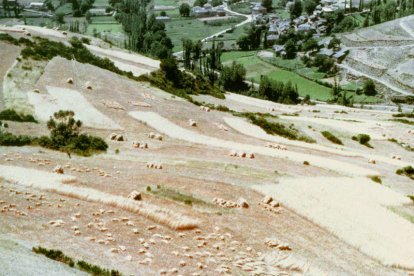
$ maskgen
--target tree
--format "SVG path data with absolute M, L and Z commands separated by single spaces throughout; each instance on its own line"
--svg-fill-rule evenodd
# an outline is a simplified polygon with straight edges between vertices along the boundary
M 234 61 L 233 62 L 230 66 L 224 66 L 221 72 L 220 78 L 220 82 L 224 88 L 225 89 L 229 91 L 239 92 L 248 90 L 248 86 L 245 82 L 246 71 L 243 65 L 239 64 Z
M 53 20 L 59 24 L 63 24 L 65 23 L 64 19 L 64 15 L 66 15 L 62 12 L 59 12 L 55 13 L 55 14 L 53 18 Z
M 363 91 L 366 96 L 375 96 L 377 93 L 376 89 L 375 84 L 371 79 L 369 79 L 365 81 L 363 87 Z
M 49 11 L 54 11 L 55 9 L 51 0 L 45 0 L 44 3 L 44 4 Z
M 223 1 L 221 0 L 212 0 L 211 3 L 212 6 L 215 7 L 223 4 Z
M 188 17 L 190 14 L 190 6 L 186 3 L 184 3 L 180 5 L 179 10 L 180 16 L 184 17 Z
M 272 0 L 262 0 L 261 5 L 262 3 L 262 6 L 266 8 L 269 13 L 272 9 Z
M 318 2 L 314 0 L 305 0 L 304 3 L 304 9 L 308 15 L 312 15 L 315 9 L 318 4 Z
M 295 58 L 296 57 L 297 49 L 296 45 L 293 39 L 289 39 L 285 44 L 285 46 L 286 58 L 291 59 Z
M 315 39 L 311 38 L 312 39 L 308 39 L 305 43 L 302 44 L 302 50 L 305 51 L 309 51 L 318 50 L 319 48 L 317 41 Z
M 181 72 L 179 71 L 176 59 L 172 57 L 168 57 L 168 58 L 161 60 L 160 67 L 161 71 L 164 72 L 167 79 L 175 83 L 179 83 L 181 79 L 180 76 L 181 76 Z
M 193 3 L 194 8 L 196 6 L 200 6 L 200 7 L 204 6 L 207 2 L 207 0 L 195 0 L 194 5 Z
M 333 36 L 333 37 L 330 41 L 328 45 L 328 48 L 331 49 L 338 49 L 340 46 L 341 41 L 335 36 Z
M 291 19 L 294 19 L 298 17 L 302 14 L 302 4 L 301 0 L 295 0 L 293 4 L 291 5 L 290 10 L 290 15 Z

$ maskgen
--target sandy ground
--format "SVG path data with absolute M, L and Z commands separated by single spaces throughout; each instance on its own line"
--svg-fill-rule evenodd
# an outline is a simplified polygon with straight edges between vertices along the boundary
M 66 265 L 59 262 L 53 261 L 45 257 L 36 254 L 31 251 L 31 247 L 24 243 L 22 244 L 20 240 L 15 240 L 9 236 L 0 236 L 0 259 L 1 275 L 14 275 L 18 276 L 29 275 L 65 275 L 89 275 L 73 268 L 71 268 Z
M 364 253 L 374 257 L 386 265 L 414 269 L 414 242 L 412 238 L 414 234 L 414 225 L 386 208 L 392 206 L 412 205 L 411 200 L 381 185 L 373 185 L 370 180 L 359 178 L 293 178 L 291 179 L 281 179 L 278 185 L 267 186 L 261 185 L 255 187 L 259 191 L 273 196 L 279 199 L 285 204 L 315 222 L 323 226 L 345 241 L 360 249 Z
M 105 129 L 120 129 L 121 127 L 112 120 L 93 107 L 78 91 L 64 88 L 55 87 L 51 87 L 47 87 L 48 94 L 42 94 L 31 92 L 28 93 L 29 102 L 34 106 L 36 117 L 43 121 L 47 121 L 53 113 L 62 110 L 71 110 L 75 112 L 76 118 L 81 120 L 86 126 Z

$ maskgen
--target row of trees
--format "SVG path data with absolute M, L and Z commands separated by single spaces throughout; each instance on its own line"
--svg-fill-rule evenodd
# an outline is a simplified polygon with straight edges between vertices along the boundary
M 171 52 L 173 45 L 170 39 L 166 34 L 165 29 L 165 23 L 155 20 L 155 15 L 152 14 L 148 16 L 148 12 L 147 8 L 148 2 L 147 0 L 121 0 L 121 2 L 113 2 L 119 11 L 117 18 L 121 23 L 124 30 L 128 37 L 125 43 L 125 47 L 130 50 L 147 54 L 159 58 L 166 58 L 171 55 Z
M 220 78 L 220 83 L 225 90 L 241 93 L 246 93 L 252 96 L 273 101 L 276 102 L 288 104 L 295 104 L 299 102 L 299 96 L 297 88 L 289 81 L 285 83 L 271 79 L 266 76 L 261 76 L 260 83 L 257 91 L 253 82 L 252 82 L 250 88 L 246 81 L 246 71 L 243 65 L 233 62 L 231 65 L 223 67 Z

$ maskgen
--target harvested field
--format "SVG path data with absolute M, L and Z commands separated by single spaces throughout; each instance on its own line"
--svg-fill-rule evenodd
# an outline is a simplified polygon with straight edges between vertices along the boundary
M 120 129 L 120 126 L 95 108 L 86 100 L 82 94 L 75 90 L 56 87 L 47 87 L 48 94 L 42 93 L 42 94 L 31 92 L 28 93 L 29 103 L 34 106 L 36 117 L 43 121 L 47 121 L 53 113 L 62 110 L 71 110 L 75 112 L 77 118 L 84 122 L 85 125 L 93 128 L 110 129 Z
M 414 225 L 410 222 L 388 210 L 387 207 L 412 204 L 411 200 L 387 188 L 376 184 L 365 178 L 320 178 L 306 178 L 284 179 L 277 185 L 263 185 L 254 187 L 260 192 L 271 195 L 277 198 L 284 204 L 322 226 L 326 228 L 344 241 L 351 244 L 366 254 L 374 257 L 386 265 L 414 270 L 414 242 L 412 238 L 414 234 Z

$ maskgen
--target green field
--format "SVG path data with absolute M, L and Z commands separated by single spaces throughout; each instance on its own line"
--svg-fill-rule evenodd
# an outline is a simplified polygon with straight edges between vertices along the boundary
M 200 40 L 213 34 L 230 27 L 235 24 L 225 24 L 221 26 L 212 26 L 205 24 L 198 19 L 190 18 L 173 18 L 170 22 L 166 22 L 166 30 L 167 34 L 171 39 L 174 45 L 173 52 L 182 50 L 182 39 Z
M 256 51 L 232 51 L 223 53 L 222 58 L 223 63 L 228 64 L 235 61 L 244 65 L 247 72 L 246 79 L 259 83 L 261 75 L 280 81 L 286 82 L 290 81 L 297 86 L 299 95 L 303 97 L 309 94 L 311 98 L 315 100 L 326 101 L 331 98 L 331 88 L 322 85 L 301 76 L 293 71 L 283 69 L 265 61 L 256 56 Z M 301 74 L 313 79 L 319 79 L 323 78 L 325 74 L 317 72 L 316 68 L 310 68 L 302 67 L 296 70 L 297 73 L 300 69 Z M 352 92 L 348 92 L 348 96 L 353 95 L 355 103 L 375 103 L 380 102 L 380 99 L 376 97 L 368 97 L 364 95 L 358 95 Z M 283 64 L 285 68 L 297 68 L 303 65 L 300 60 L 285 60 L 280 58 L 276 58 L 278 64 Z M 351 88 L 356 86 L 353 84 L 349 84 L 346 88 Z

